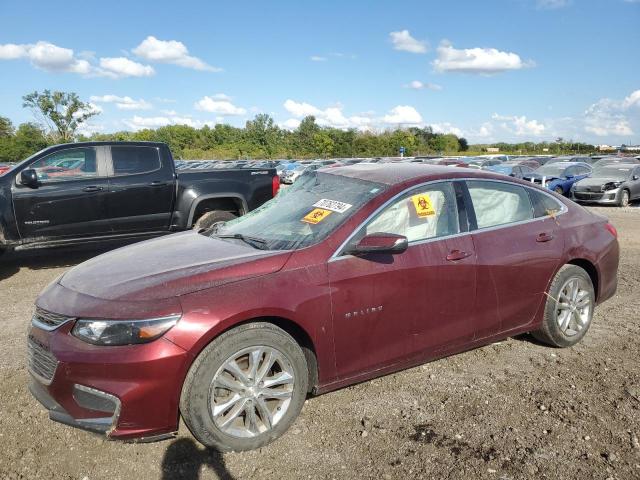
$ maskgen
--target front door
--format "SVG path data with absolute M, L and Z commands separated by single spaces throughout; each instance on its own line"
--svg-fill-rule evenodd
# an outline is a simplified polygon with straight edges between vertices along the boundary
M 149 146 L 110 146 L 112 165 L 112 175 L 109 180 L 109 194 L 107 200 L 107 212 L 115 233 L 124 233 L 152 231 L 165 231 L 169 229 L 175 192 L 174 169 L 169 165 L 163 165 L 160 157 L 158 148 Z
M 110 226 L 106 216 L 106 205 L 105 198 L 108 188 L 104 163 L 105 147 L 74 147 L 55 152 L 35 161 L 28 167 L 36 171 L 39 181 L 38 187 L 34 188 L 20 184 L 19 177 L 12 190 L 16 218 L 21 237 L 26 240 L 36 241 L 98 235 L 110 232 Z
M 333 312 L 337 373 L 340 378 L 349 378 L 360 372 L 371 371 L 426 353 L 469 341 L 473 335 L 473 305 L 475 298 L 475 257 L 470 239 L 458 243 L 454 238 L 460 230 L 455 196 L 450 182 L 439 182 L 416 188 L 400 196 L 385 207 L 355 234 L 349 245 L 353 244 L 365 235 L 378 232 L 405 235 L 409 241 L 409 248 L 404 253 L 396 255 L 380 254 L 361 256 L 341 255 L 331 260 L 328 266 Z

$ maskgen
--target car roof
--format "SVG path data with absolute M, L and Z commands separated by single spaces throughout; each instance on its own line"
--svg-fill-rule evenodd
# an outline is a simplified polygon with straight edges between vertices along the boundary
M 321 172 L 389 185 L 395 185 L 407 183 L 419 183 L 437 179 L 474 178 L 484 178 L 495 179 L 504 181 L 504 176 L 484 170 L 473 169 L 442 165 L 434 165 L 418 163 L 395 163 L 369 164 L 362 163 L 354 165 L 349 165 L 322 170 Z
M 582 162 L 576 162 L 570 161 L 572 162 L 566 161 L 561 161 L 553 162 L 554 161 L 548 163 L 544 165 L 551 165 L 558 164 L 563 166 L 566 168 L 568 168 L 572 166 L 584 166 L 591 167 L 588 163 Z

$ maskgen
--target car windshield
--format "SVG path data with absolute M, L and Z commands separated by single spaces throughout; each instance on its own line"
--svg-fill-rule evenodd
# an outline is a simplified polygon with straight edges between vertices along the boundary
M 543 176 L 561 176 L 567 168 L 567 165 L 560 163 L 556 163 L 552 164 L 547 164 L 537 169 L 537 170 L 534 172 Z
M 208 234 L 212 236 L 233 237 L 240 239 L 244 238 L 256 248 L 272 250 L 283 250 L 303 248 L 314 244 L 324 239 L 363 206 L 386 189 L 385 185 L 373 182 L 315 171 L 304 173 L 291 187 L 283 190 L 274 198 L 248 214 L 213 228 Z
M 608 165 L 599 168 L 594 171 L 592 177 L 599 178 L 605 178 L 610 179 L 623 180 L 627 179 L 630 175 L 633 168 L 631 167 L 624 167 L 612 165 Z

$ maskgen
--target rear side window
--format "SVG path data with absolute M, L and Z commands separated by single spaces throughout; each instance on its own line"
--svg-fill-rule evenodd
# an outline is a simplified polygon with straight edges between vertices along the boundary
M 556 215 L 562 211 L 562 205 L 556 200 L 550 196 L 532 189 L 527 189 L 532 203 L 533 204 L 534 214 L 536 218 Z
M 482 181 L 467 181 L 468 187 L 475 213 L 478 228 L 485 228 L 512 223 L 528 220 L 533 218 L 532 206 L 528 195 L 524 187 L 500 182 Z
M 111 153 L 113 164 L 114 175 L 129 175 L 150 172 L 160 169 L 160 162 L 158 149 L 151 147 L 117 146 L 111 147 Z

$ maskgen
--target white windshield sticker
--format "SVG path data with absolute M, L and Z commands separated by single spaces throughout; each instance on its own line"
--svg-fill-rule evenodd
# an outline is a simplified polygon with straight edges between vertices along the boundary
M 330 210 L 339 213 L 343 213 L 353 206 L 347 203 L 342 202 L 328 199 L 322 199 L 318 201 L 312 206 L 319 208 Z

